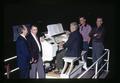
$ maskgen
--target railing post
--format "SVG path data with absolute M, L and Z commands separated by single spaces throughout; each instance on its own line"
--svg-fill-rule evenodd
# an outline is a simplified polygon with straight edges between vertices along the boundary
M 107 63 L 106 70 L 108 73 L 109 69 L 109 61 L 110 51 L 111 50 L 107 49 L 108 54 L 107 59 Z
M 95 67 L 95 80 L 97 78 L 97 74 L 98 66 L 98 62 L 96 62 Z
M 5 66 L 7 74 L 7 78 L 9 79 L 10 69 L 10 65 L 8 64 L 6 65 Z

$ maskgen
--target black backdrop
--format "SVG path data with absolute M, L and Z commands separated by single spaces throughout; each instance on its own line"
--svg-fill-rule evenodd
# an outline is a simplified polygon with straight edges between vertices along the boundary
M 107 48 L 111 50 L 110 61 L 110 68 L 112 72 L 110 72 L 110 78 L 115 76 L 115 55 L 114 42 L 115 18 L 115 14 L 116 16 L 115 9 L 116 7 L 114 3 L 98 2 L 83 2 L 72 0 L 66 1 L 62 0 L 56 1 L 52 0 L 43 0 L 38 2 L 34 2 L 27 0 L 25 2 L 21 1 L 15 2 L 17 1 L 9 2 L 5 3 L 4 6 L 4 44 L 4 59 L 7 58 L 14 56 L 15 56 L 15 42 L 13 42 L 13 35 L 12 26 L 22 24 L 30 24 L 34 22 L 38 23 L 39 25 L 39 29 L 42 33 L 42 31 L 46 31 L 46 25 L 54 23 L 62 23 L 64 28 L 64 29 L 68 30 L 69 28 L 69 23 L 73 21 L 77 21 L 78 23 L 78 17 L 81 16 L 86 16 L 87 18 L 87 22 L 91 25 L 93 26 L 95 23 L 96 17 L 99 16 L 103 17 L 106 33 L 104 45 L 105 45 L 105 48 Z

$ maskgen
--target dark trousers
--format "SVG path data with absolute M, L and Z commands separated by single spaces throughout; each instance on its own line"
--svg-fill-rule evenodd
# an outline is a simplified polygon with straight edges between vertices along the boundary
M 83 42 L 83 50 L 86 51 L 88 51 L 89 47 L 89 46 L 88 42 Z M 84 56 L 84 59 L 86 63 L 87 61 L 87 52 L 86 52 Z
M 93 63 L 99 58 L 102 56 L 104 49 L 103 43 L 101 42 L 94 42 L 93 40 L 92 45 L 92 49 L 93 47 L 92 52 Z M 104 60 L 102 59 L 98 62 L 98 67 L 99 67 L 103 64 L 101 62 Z
M 20 77 L 21 79 L 25 79 L 29 78 L 29 68 L 24 68 L 26 69 L 20 68 Z
M 37 73 L 38 71 L 38 75 L 41 80 L 41 78 L 44 79 L 45 77 L 45 73 L 43 65 L 42 57 L 39 55 L 39 58 L 37 63 L 35 63 L 31 64 L 30 74 L 30 78 L 36 79 L 35 78 L 37 77 Z
M 64 65 L 64 60 L 62 59 L 65 55 L 66 51 L 66 49 L 61 50 L 57 55 L 56 58 L 56 68 L 58 69 L 62 69 Z

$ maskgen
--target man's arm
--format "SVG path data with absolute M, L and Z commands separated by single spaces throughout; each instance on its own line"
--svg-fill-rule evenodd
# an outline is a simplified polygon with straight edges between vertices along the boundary
M 75 37 L 74 34 L 70 34 L 70 35 L 67 42 L 62 46 L 65 48 L 71 45 L 73 41 L 74 42 L 75 41 Z
M 17 47 L 23 56 L 24 57 L 28 58 L 29 57 L 30 57 L 28 49 L 26 44 L 24 43 L 26 42 L 24 42 L 20 40 L 21 41 L 17 41 Z
M 31 56 L 31 62 L 30 63 L 34 62 L 34 59 L 35 61 L 37 57 L 36 53 L 36 49 L 35 51 L 34 47 L 35 49 L 33 41 L 30 35 L 29 37 L 28 35 L 27 40 L 29 49 Z
M 87 33 L 89 37 L 88 36 L 87 42 L 88 40 L 88 44 L 90 42 L 91 38 L 89 35 L 92 29 L 90 25 L 87 32 L 89 33 Z
M 91 39 L 95 33 L 95 28 L 94 28 L 90 31 L 89 35 Z
M 99 33 L 94 34 L 94 37 L 98 39 L 102 37 L 104 34 L 104 29 L 102 27 L 101 31 L 97 32 Z

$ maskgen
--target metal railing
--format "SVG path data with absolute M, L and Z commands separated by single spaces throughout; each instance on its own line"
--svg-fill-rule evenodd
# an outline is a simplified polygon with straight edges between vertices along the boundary
M 98 74 L 103 68 L 106 64 L 107 65 L 106 68 L 107 73 L 109 70 L 109 64 L 110 50 L 109 49 L 105 49 L 106 52 L 99 58 L 85 71 L 79 76 L 78 75 L 78 79 L 83 77 L 87 72 L 95 66 L 95 73 L 93 77 L 92 76 L 92 80 L 94 77 L 96 79 Z M 100 69 L 98 71 L 98 63 L 107 53 L 107 60 L 104 61 L 106 61 Z M 91 57 L 88 58 L 93 59 Z M 92 49 L 92 47 L 89 48 Z
M 109 56 L 110 56 L 110 50 L 109 49 L 105 49 L 106 52 L 84 72 L 78 78 L 80 78 L 83 76 L 91 69 L 92 69 L 93 66 L 95 66 L 95 75 L 92 78 L 95 78 L 96 79 L 97 78 L 97 75 L 103 69 L 104 66 L 107 65 L 106 67 L 106 71 L 109 71 Z M 98 70 L 98 63 L 100 59 L 102 59 L 105 56 L 105 54 L 107 54 L 107 60 L 105 60 L 107 62 Z M 9 74 L 15 71 L 19 70 L 19 67 L 16 68 L 9 71 L 9 73 L 8 72 L 4 73 L 4 75 L 7 75 L 7 77 L 9 77 L 8 73 Z M 17 58 L 17 56 L 15 56 L 4 60 L 4 62 L 6 62 Z M 92 57 L 87 57 L 88 59 L 92 59 Z M 92 49 L 92 47 L 89 47 L 89 49 Z M 108 53 L 108 54 L 107 53 Z
M 4 62 L 6 62 L 17 58 L 17 56 L 15 56 L 4 60 Z
M 5 65 L 7 67 L 5 67 L 7 72 L 3 74 L 8 76 L 6 77 L 9 78 L 9 74 L 15 71 L 19 70 L 19 67 L 18 67 L 14 69 L 10 70 L 9 66 L 10 68 L 10 65 L 9 64 Z M 9 61 L 17 58 L 17 56 L 15 56 L 4 60 L 4 62 L 8 62 Z

